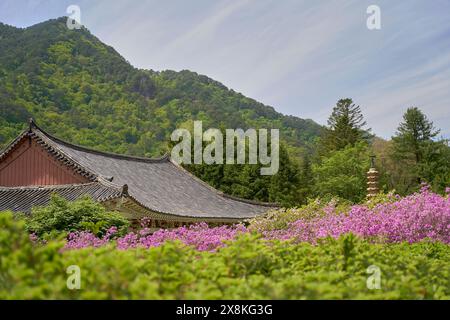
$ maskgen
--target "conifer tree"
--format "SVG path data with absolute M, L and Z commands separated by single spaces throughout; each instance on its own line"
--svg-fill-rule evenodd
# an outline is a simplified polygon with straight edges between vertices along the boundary
M 394 151 L 399 158 L 407 158 L 412 155 L 416 164 L 420 163 L 423 157 L 423 147 L 424 143 L 431 141 L 440 131 L 435 129 L 432 122 L 428 120 L 426 116 L 416 107 L 412 107 L 407 109 L 406 113 L 403 116 L 403 121 L 399 126 L 396 134 L 392 139 L 394 143 Z
M 321 141 L 321 152 L 324 154 L 346 148 L 348 146 L 353 146 L 360 141 L 366 140 L 370 137 L 369 133 L 370 129 L 365 129 L 366 124 L 360 106 L 355 105 L 352 99 L 348 98 L 339 100 L 333 110 L 331 115 L 328 120 L 328 129 L 327 127 Z
M 399 126 L 395 135 L 392 139 L 393 143 L 392 158 L 403 164 L 401 167 L 401 180 L 406 182 L 406 186 L 401 186 L 407 193 L 415 188 L 422 182 L 426 182 L 436 186 L 437 191 L 443 189 L 450 180 L 449 148 L 445 140 L 437 141 L 432 140 L 438 135 L 439 131 L 435 129 L 433 124 L 419 108 L 412 107 L 407 109 L 403 117 L 403 121 Z

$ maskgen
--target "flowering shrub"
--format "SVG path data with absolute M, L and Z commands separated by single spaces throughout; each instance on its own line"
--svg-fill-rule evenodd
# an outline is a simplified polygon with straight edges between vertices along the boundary
M 113 226 L 113 227 L 109 228 L 103 238 L 96 237 L 93 233 L 86 231 L 78 231 L 69 233 L 67 237 L 67 242 L 65 246 L 66 249 L 78 249 L 88 247 L 99 247 L 104 245 L 108 243 L 117 232 L 117 227 Z
M 238 233 L 246 232 L 246 228 L 242 225 L 237 225 L 232 227 L 224 226 L 213 228 L 209 228 L 205 222 L 187 227 L 182 227 L 170 230 L 168 229 L 162 229 L 150 235 L 148 229 L 142 229 L 138 234 L 131 233 L 117 240 L 117 247 L 120 249 L 124 249 L 133 248 L 137 246 L 141 246 L 146 248 L 158 246 L 167 241 L 173 241 L 178 240 L 187 245 L 192 246 L 201 251 L 213 251 L 224 244 L 224 241 L 234 239 Z
M 294 239 L 298 241 L 314 242 L 318 239 L 330 236 L 336 238 L 345 233 L 353 233 L 361 237 L 381 240 L 388 242 L 417 242 L 426 239 L 450 244 L 450 198 L 429 192 L 428 187 L 423 187 L 420 193 L 413 194 L 394 202 L 381 203 L 372 208 L 362 205 L 355 205 L 345 214 L 335 214 L 332 210 L 324 216 L 309 220 L 303 219 L 293 222 L 286 229 L 264 232 L 265 236 L 271 239 Z
M 252 219 L 248 228 L 242 225 L 226 226 L 211 228 L 205 223 L 174 229 L 162 229 L 151 234 L 149 229 L 145 228 L 136 233 L 132 232 L 122 237 L 117 238 L 115 243 L 118 249 L 127 249 L 139 247 L 147 248 L 160 246 L 167 241 L 179 241 L 185 245 L 191 246 L 200 251 L 214 251 L 223 246 L 226 241 L 235 239 L 237 235 L 244 233 L 257 233 L 269 240 L 293 240 L 297 242 L 307 242 L 316 243 L 318 239 L 329 237 L 338 238 L 342 235 L 352 233 L 360 237 L 381 242 L 418 242 L 425 239 L 450 244 L 450 198 L 432 193 L 425 186 L 421 192 L 399 199 L 392 195 L 383 196 L 364 205 L 347 206 L 334 201 L 323 204 L 317 200 L 309 205 L 299 209 L 273 211 L 261 218 Z M 105 238 L 99 238 L 88 232 L 78 232 L 70 234 L 65 249 L 77 249 L 87 247 L 98 247 L 108 244 L 117 230 L 113 228 L 107 231 Z M 343 212 L 346 207 L 347 211 Z
M 246 228 L 242 225 L 236 225 L 231 227 L 227 226 L 223 226 L 210 229 L 206 223 L 201 223 L 187 227 L 182 227 L 175 229 L 161 229 L 151 234 L 149 229 L 145 228 L 136 233 L 132 232 L 122 237 L 117 238 L 116 242 L 119 249 L 126 249 L 140 247 L 148 248 L 159 246 L 167 241 L 180 241 L 186 245 L 192 246 L 200 251 L 213 251 L 219 247 L 223 246 L 225 241 L 234 239 L 240 233 L 246 232 Z M 117 229 L 110 229 L 104 238 L 99 238 L 88 232 L 77 232 L 69 234 L 67 243 L 64 249 L 77 249 L 87 247 L 98 247 L 107 244 Z

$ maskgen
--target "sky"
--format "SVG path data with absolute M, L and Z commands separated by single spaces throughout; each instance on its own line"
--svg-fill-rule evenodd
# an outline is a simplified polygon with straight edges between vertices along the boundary
M 440 130 L 442 137 L 450 138 L 450 0 L 399 0 L 395 1 L 359 0 L 188 0 L 142 0 L 138 1 L 112 0 L 82 1 L 68 0 L 0 0 L 0 21 L 18 27 L 25 27 L 53 18 L 68 15 L 66 11 L 69 5 L 79 5 L 81 12 L 81 23 L 102 41 L 112 46 L 133 65 L 139 68 L 158 70 L 189 70 L 206 75 L 247 96 L 273 107 L 284 114 L 312 119 L 324 125 L 338 99 L 350 97 L 360 107 L 372 131 L 381 137 L 390 138 L 395 132 L 407 107 L 418 106 Z M 366 23 L 369 16 L 367 9 L 371 4 L 380 7 L 381 30 L 369 30 Z

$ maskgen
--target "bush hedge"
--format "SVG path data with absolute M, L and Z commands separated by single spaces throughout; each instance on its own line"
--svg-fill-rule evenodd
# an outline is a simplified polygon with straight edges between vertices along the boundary
M 338 239 L 325 238 L 315 244 L 263 239 L 255 233 L 242 234 L 214 252 L 196 250 L 179 242 L 168 241 L 158 247 L 118 250 L 114 241 L 99 248 L 87 248 L 76 250 L 63 250 L 64 241 L 50 241 L 44 245 L 35 243 L 30 240 L 23 221 L 14 220 L 11 213 L 0 213 L 0 299 L 450 299 L 450 250 L 448 245 L 436 242 L 374 244 L 350 234 L 342 236 Z M 81 289 L 69 290 L 66 285 L 69 275 L 65 272 L 70 265 L 78 265 L 81 272 Z M 368 289 L 367 282 L 371 275 L 366 271 L 373 265 L 380 269 L 380 289 Z
M 117 212 L 109 212 L 99 203 L 86 196 L 72 202 L 70 202 L 54 193 L 48 205 L 44 207 L 37 207 L 33 208 L 31 216 L 26 219 L 26 227 L 29 232 L 41 238 L 52 238 L 59 233 L 67 234 L 68 232 L 81 231 L 88 231 L 97 236 L 104 236 L 111 227 L 117 228 L 117 233 L 121 234 L 125 233 L 130 225 L 129 221 Z

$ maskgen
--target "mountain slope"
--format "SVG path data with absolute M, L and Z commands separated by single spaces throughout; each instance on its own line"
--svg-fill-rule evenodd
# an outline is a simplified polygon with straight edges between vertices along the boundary
M 182 72 L 142 70 L 136 69 L 112 48 L 102 43 L 86 29 L 70 30 L 66 27 L 66 18 L 59 18 L 21 29 L 0 23 L 0 145 L 4 145 L 22 129 L 27 119 L 32 116 L 44 128 L 56 135 L 71 142 L 103 150 L 136 155 L 154 156 L 167 151 L 170 133 L 177 127 L 188 126 L 194 120 L 204 120 L 204 127 L 235 128 L 263 127 L 281 129 L 281 138 L 297 150 L 306 146 L 321 132 L 321 126 L 312 121 L 280 114 L 270 107 L 230 90 L 220 83 L 205 76 L 188 71 Z
M 271 176 L 260 176 L 260 165 L 194 165 L 186 168 L 213 186 L 229 194 L 245 198 L 291 205 L 305 202 L 300 190 L 311 183 L 301 177 L 297 155 L 310 151 L 314 139 L 320 134 L 322 127 L 312 121 L 280 114 L 272 108 L 244 96 L 205 76 L 188 71 L 157 71 L 136 69 L 112 48 L 102 43 L 86 29 L 70 30 L 66 27 L 66 18 L 58 18 L 23 29 L 0 24 L 0 146 L 3 146 L 25 128 L 29 117 L 33 117 L 42 128 L 66 141 L 100 150 L 142 156 L 157 156 L 169 151 L 171 132 L 178 127 L 191 128 L 193 120 L 202 120 L 204 131 L 208 128 L 279 128 L 283 143 L 280 150 L 280 168 L 278 174 Z

